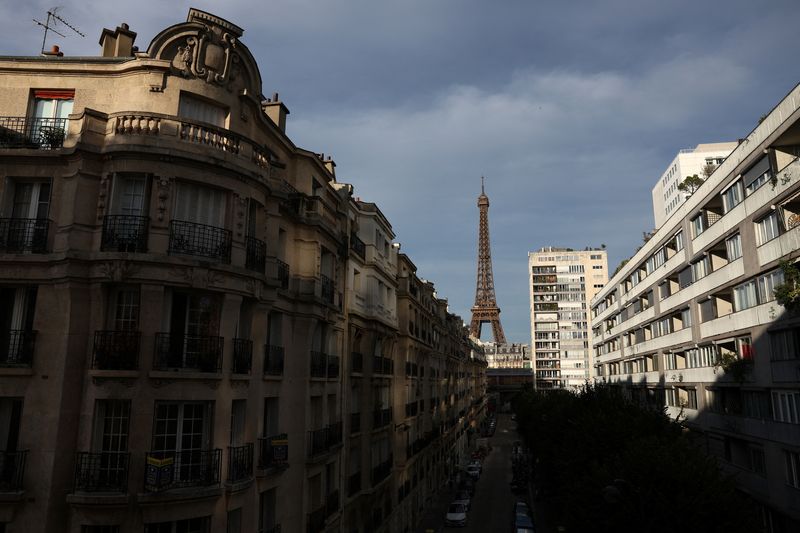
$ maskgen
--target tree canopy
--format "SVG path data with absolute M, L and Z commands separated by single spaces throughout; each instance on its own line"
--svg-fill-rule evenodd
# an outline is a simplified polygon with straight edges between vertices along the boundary
M 588 387 L 579 394 L 562 391 L 535 392 L 530 390 L 519 395 L 514 404 L 521 435 L 534 454 L 536 465 L 536 485 L 549 511 L 568 532 L 673 532 L 677 531 L 741 533 L 759 531 L 757 515 L 753 505 L 738 493 L 732 480 L 722 475 L 714 458 L 706 454 L 686 435 L 687 430 L 660 411 L 640 406 L 626 398 L 618 389 L 605 385 Z

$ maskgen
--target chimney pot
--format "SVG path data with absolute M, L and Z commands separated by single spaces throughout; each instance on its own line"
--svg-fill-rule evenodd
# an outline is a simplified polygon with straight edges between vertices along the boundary
M 51 51 L 51 53 L 56 54 L 58 54 L 60 50 L 58 45 L 53 45 Z

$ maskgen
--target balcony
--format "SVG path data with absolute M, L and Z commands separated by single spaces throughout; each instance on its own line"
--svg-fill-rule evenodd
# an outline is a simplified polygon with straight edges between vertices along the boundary
M 309 431 L 309 458 L 314 458 L 322 454 L 326 453 L 332 448 L 342 443 L 342 424 L 341 421 L 329 425 L 321 429 Z
M 284 348 L 281 346 L 265 345 L 264 363 L 263 374 L 271 376 L 282 376 L 284 369 Z
M 365 259 L 366 255 L 366 246 L 364 242 L 354 233 L 351 234 L 350 244 L 351 250 L 363 260 Z
M 280 260 L 276 260 L 277 266 L 277 278 L 280 284 L 280 287 L 285 290 L 289 288 L 290 268 L 288 264 Z
M 91 492 L 128 493 L 128 478 L 130 454 L 126 452 L 77 452 L 74 483 L 74 492 Z
M 223 337 L 182 335 L 167 333 L 157 333 L 154 366 L 154 370 L 181 370 L 212 373 L 217 373 L 221 372 L 222 363 Z
M 11 218 L 0 218 L 0 252 L 13 253 L 22 253 L 26 252 L 35 253 L 47 253 L 47 247 L 50 221 L 45 219 Z
M 287 434 L 278 434 L 272 436 L 259 438 L 259 469 L 266 469 L 279 467 L 285 464 L 288 459 L 288 438 Z
M 253 473 L 253 443 L 248 443 L 242 446 L 228 448 L 229 453 L 228 472 L 228 482 L 234 483 L 246 480 L 252 477 Z
M 0 451 L 0 492 L 17 492 L 23 490 L 23 480 L 26 461 L 28 450 L 21 451 Z
M 363 354 L 356 352 L 351 352 L 351 373 L 363 373 Z
M 212 450 L 193 450 L 174 452 L 151 452 L 146 455 L 145 474 L 145 492 L 158 492 L 175 488 L 200 487 L 215 485 L 220 483 L 221 449 Z
M 325 378 L 327 371 L 327 356 L 324 352 L 312 351 L 310 353 L 310 376 L 313 378 Z
M 265 270 L 266 264 L 266 247 L 265 242 L 250 236 L 245 238 L 246 248 L 246 261 L 245 265 L 247 269 L 264 274 Z
M 311 513 L 308 514 L 307 519 L 307 533 L 319 533 L 325 530 L 325 522 L 327 515 L 327 509 L 325 503 L 323 505 Z
M 340 499 L 338 490 L 329 493 L 327 498 L 326 505 L 326 519 L 335 514 L 339 509 Z
M 148 216 L 114 215 L 104 216 L 100 251 L 113 252 L 141 253 L 147 252 L 149 220 Z
M 405 405 L 405 411 L 406 417 L 409 417 L 416 416 L 418 412 L 418 404 L 415 400 L 414 402 L 410 402 Z
M 63 118 L 13 117 L 0 117 L 0 148 L 40 149 L 45 150 L 62 148 L 68 119 Z
M 233 355 L 231 372 L 235 374 L 250 374 L 252 366 L 252 349 L 253 345 L 252 341 L 248 339 L 234 338 L 233 341 Z
M 339 374 L 340 364 L 340 357 L 335 355 L 328 355 L 327 362 L 327 378 L 332 379 L 338 378 Z
M 373 413 L 373 429 L 378 429 L 386 426 L 391 423 L 392 419 L 392 408 L 385 408 L 383 409 L 375 410 Z
M 359 433 L 361 430 L 361 412 L 351 413 L 350 418 L 350 433 L 351 435 Z
M 38 331 L 30 330 L 8 330 L 4 331 L 0 331 L 0 367 L 31 367 L 35 345 L 35 339 Z
M 333 306 L 334 300 L 334 283 L 332 279 L 324 275 L 320 275 L 321 295 L 323 301 Z
M 361 488 L 361 472 L 357 472 L 348 476 L 347 487 L 347 494 L 349 498 L 360 492 Z
M 198 256 L 230 264 L 231 252 L 231 231 L 218 227 L 186 221 L 172 220 L 169 227 L 169 241 L 168 254 L 173 254 Z
M 372 484 L 373 488 L 379 484 L 382 481 L 388 477 L 391 471 L 393 459 L 391 454 L 388 459 L 385 461 L 372 468 L 371 476 Z
M 106 330 L 95 332 L 93 351 L 93 368 L 103 370 L 138 370 L 138 360 L 140 348 L 140 331 L 118 331 Z

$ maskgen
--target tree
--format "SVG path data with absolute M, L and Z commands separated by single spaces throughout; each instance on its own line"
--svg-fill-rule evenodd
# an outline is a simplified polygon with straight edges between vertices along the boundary
M 783 272 L 784 282 L 774 288 L 774 292 L 776 300 L 779 304 L 783 306 L 791 313 L 800 313 L 800 270 L 796 264 L 789 261 L 782 261 L 780 265 Z
M 690 196 L 706 181 L 695 173 L 694 175 L 688 176 L 679 184 L 678 183 L 677 189 L 684 192 L 688 192 Z
M 717 167 L 718 166 L 712 163 L 707 163 L 702 167 L 701 171 L 704 177 L 704 179 L 708 179 L 711 175 L 716 169 Z

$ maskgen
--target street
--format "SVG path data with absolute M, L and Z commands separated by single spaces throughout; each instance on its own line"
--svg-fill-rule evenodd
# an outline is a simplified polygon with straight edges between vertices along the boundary
M 518 499 L 530 502 L 524 494 L 515 495 L 511 492 L 510 483 L 512 477 L 511 460 L 513 442 L 519 440 L 514 424 L 509 414 L 498 414 L 496 432 L 489 440 L 493 450 L 484 461 L 482 474 L 477 484 L 468 515 L 467 526 L 463 528 L 445 528 L 443 524 L 447 506 L 452 498 L 453 492 L 445 489 L 435 505 L 425 513 L 421 526 L 418 530 L 423 533 L 428 529 L 435 531 L 459 531 L 471 533 L 503 533 L 513 531 L 513 506 Z M 552 533 L 548 530 L 543 528 L 543 524 L 536 523 L 536 533 Z

